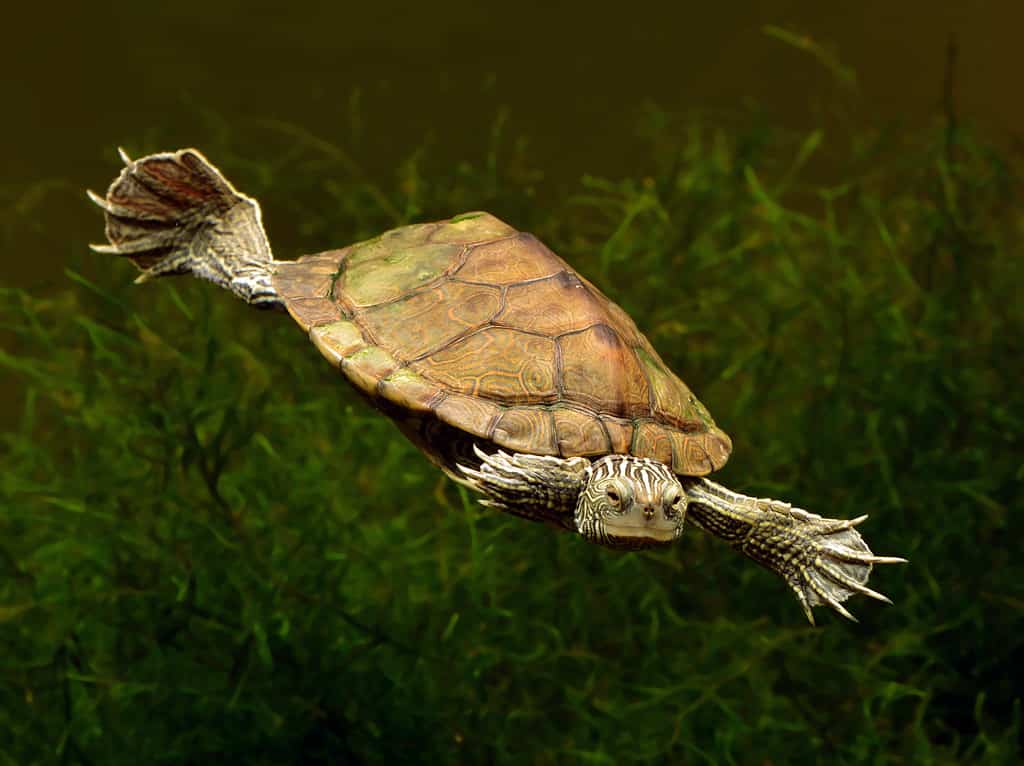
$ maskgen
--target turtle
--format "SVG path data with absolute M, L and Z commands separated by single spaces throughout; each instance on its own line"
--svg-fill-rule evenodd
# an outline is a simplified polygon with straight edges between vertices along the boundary
M 628 314 L 539 240 L 484 211 L 464 213 L 445 220 L 401 226 L 368 240 L 287 261 L 273 258 L 257 200 L 239 192 L 199 150 L 189 148 L 132 159 L 121 149 L 123 168 L 104 196 L 87 193 L 104 212 L 107 243 L 92 249 L 129 258 L 141 271 L 136 282 L 187 273 L 224 287 L 254 307 L 287 312 L 327 360 L 447 476 L 477 493 L 485 506 L 573 533 L 608 548 L 635 550 L 666 546 L 681 538 L 686 520 L 784 578 L 813 625 L 812 606 L 825 605 L 853 621 L 843 602 L 855 594 L 893 603 L 866 585 L 874 564 L 905 562 L 903 558 L 875 555 L 855 528 L 867 518 L 827 519 L 779 500 L 751 497 L 730 490 L 705 477 L 726 464 L 733 442 L 682 380 L 670 370 Z

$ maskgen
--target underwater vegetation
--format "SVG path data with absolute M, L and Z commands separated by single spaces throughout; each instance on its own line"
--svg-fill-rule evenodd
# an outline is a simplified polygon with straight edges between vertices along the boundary
M 444 169 L 416 151 L 383 186 L 361 175 L 339 143 L 294 132 L 278 147 L 201 146 L 244 191 L 262 200 L 278 258 L 344 245 L 396 225 L 481 208 L 536 234 L 622 306 L 734 439 L 735 453 L 717 478 L 748 494 L 784 497 L 815 513 L 841 518 L 872 514 L 862 530 L 875 551 L 908 557 L 910 565 L 877 569 L 872 580 L 896 605 L 854 600 L 858 625 L 818 612 L 820 628 L 809 628 L 785 584 L 695 529 L 667 551 L 620 554 L 478 506 L 357 397 L 287 318 L 250 309 L 211 285 L 185 280 L 133 288 L 131 266 L 82 251 L 61 288 L 42 294 L 5 287 L 0 305 L 0 367 L 17 382 L 19 416 L 0 442 L 0 764 L 279 763 L 768 763 L 1013 764 L 1022 756 L 1020 697 L 1024 688 L 1024 445 L 1023 203 L 1013 163 L 965 128 L 943 123 L 931 131 L 796 136 L 753 119 L 738 125 L 651 113 L 636 178 L 586 178 L 559 200 L 551 200 L 525 146 L 496 143 L 484 159 Z M 274 222 L 291 219 L 292 243 L 275 236 Z M 166 147 L 146 139 L 130 155 Z

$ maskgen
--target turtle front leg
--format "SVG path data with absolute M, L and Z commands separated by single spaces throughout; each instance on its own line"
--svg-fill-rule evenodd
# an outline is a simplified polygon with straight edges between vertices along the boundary
M 866 519 L 866 515 L 850 520 L 827 519 L 780 501 L 747 497 L 705 479 L 697 479 L 683 484 L 689 500 L 688 516 L 706 531 L 727 541 L 743 554 L 780 575 L 794 591 L 809 621 L 814 624 L 812 606 L 826 604 L 846 618 L 857 621 L 841 602 L 858 593 L 891 604 L 888 598 L 866 586 L 874 563 L 905 563 L 906 559 L 874 555 L 855 527 Z
M 563 458 L 516 453 L 510 454 L 500 450 L 492 454 L 486 453 L 474 445 L 473 450 L 480 464 L 478 469 L 459 463 L 456 471 L 445 471 L 456 481 L 484 495 L 480 504 L 535 521 L 542 521 L 570 531 L 576 531 L 574 512 L 590 466 L 590 461 L 583 457 Z

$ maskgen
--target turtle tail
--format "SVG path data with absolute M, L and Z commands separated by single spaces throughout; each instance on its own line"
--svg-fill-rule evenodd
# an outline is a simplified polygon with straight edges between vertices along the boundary
M 105 211 L 108 245 L 91 245 L 94 251 L 125 256 L 143 271 L 135 282 L 139 283 L 156 277 L 188 273 L 226 288 L 252 305 L 280 308 L 281 302 L 271 283 L 274 261 L 262 224 L 259 203 L 238 191 L 198 150 L 190 149 L 154 154 L 133 161 L 120 149 L 120 155 L 126 166 L 102 197 L 89 190 L 88 197 Z

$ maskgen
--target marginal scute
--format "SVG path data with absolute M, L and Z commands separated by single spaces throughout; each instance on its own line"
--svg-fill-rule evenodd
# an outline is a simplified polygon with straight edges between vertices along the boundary
M 722 467 L 727 460 L 731 451 L 731 441 L 728 436 L 715 427 L 708 432 L 701 434 L 673 434 L 674 449 L 673 470 L 680 474 L 697 476 L 708 474 Z
M 376 395 L 378 382 L 391 374 L 397 368 L 398 364 L 394 357 L 385 350 L 377 346 L 369 346 L 343 359 L 341 367 L 344 373 L 353 384 L 366 393 Z
M 515 229 L 491 214 L 479 211 L 475 211 L 456 216 L 441 225 L 431 234 L 430 241 L 437 243 L 473 243 L 511 235 L 516 233 Z
M 427 244 L 421 246 L 384 252 L 372 258 L 355 259 L 355 251 L 346 262 L 344 271 L 338 281 L 341 288 L 355 306 L 366 307 L 399 298 L 418 288 L 422 287 L 443 275 L 461 255 L 464 246 L 456 244 Z
M 360 330 L 354 322 L 342 320 L 315 327 L 310 330 L 310 338 L 321 353 L 335 366 L 341 366 L 342 359 L 366 347 L 366 343 Z
M 327 298 L 302 298 L 288 301 L 286 305 L 290 314 L 301 327 L 307 331 L 311 328 L 335 322 L 341 318 L 341 312 L 337 304 Z
M 338 265 L 349 248 L 343 248 L 305 255 L 300 257 L 295 262 L 283 262 L 287 265 L 301 265 L 304 267 L 326 267 L 330 270 L 337 271 Z
M 717 470 L 723 467 L 727 461 L 732 451 L 732 443 L 731 439 L 727 434 L 716 427 L 712 427 L 705 436 L 705 447 L 710 457 L 714 470 Z
M 541 407 L 516 407 L 505 411 L 495 426 L 491 438 L 498 445 L 508 450 L 541 455 L 558 455 L 557 437 L 551 412 Z
M 567 408 L 553 409 L 554 423 L 559 452 L 564 457 L 598 455 L 608 454 L 611 450 L 608 436 L 599 419 L 593 415 Z
M 651 421 L 646 421 L 639 424 L 634 435 L 634 440 L 631 451 L 634 456 L 650 458 L 671 465 L 673 457 L 672 452 L 672 446 L 668 431 L 663 427 Z
M 688 475 L 705 475 L 714 470 L 714 465 L 705 446 L 703 435 L 699 437 L 692 437 L 686 438 L 681 451 L 677 451 L 673 463 L 673 469 Z
M 709 472 L 709 464 L 703 449 L 703 434 L 695 436 L 682 433 L 671 429 L 668 433 L 672 448 L 672 469 L 678 473 L 685 475 L 703 475 Z
M 519 232 L 516 236 L 480 244 L 471 249 L 464 262 L 455 275 L 458 279 L 498 285 L 509 285 L 552 276 L 568 268 L 567 264 L 531 235 Z
M 648 383 L 635 355 L 622 341 L 615 331 L 603 323 L 581 332 L 564 336 L 557 340 L 561 351 L 563 391 L 567 399 L 583 404 L 600 413 L 629 418 L 650 416 Z
M 605 417 L 601 419 L 609 435 L 611 446 L 610 452 L 616 454 L 629 454 L 633 440 L 634 426 L 632 421 L 609 417 Z
M 320 298 L 328 297 L 341 261 L 346 256 L 347 250 L 338 250 L 304 256 L 296 261 L 277 263 L 271 282 L 278 294 L 285 299 Z
M 504 404 L 531 404 L 554 401 L 557 397 L 554 341 L 548 338 L 503 328 L 491 327 L 474 333 L 423 359 L 413 363 L 413 367 L 427 377 L 454 391 L 470 395 L 483 397 Z
M 435 413 L 441 421 L 481 438 L 487 438 L 492 427 L 501 415 L 501 408 L 494 404 L 483 399 L 457 394 L 449 394 L 435 407 Z
M 381 381 L 378 386 L 378 393 L 391 403 L 411 412 L 424 413 L 431 411 L 434 403 L 443 391 L 439 386 L 427 380 L 407 367 L 398 369 Z
M 539 281 L 513 285 L 507 289 L 505 308 L 497 318 L 500 324 L 554 336 L 582 329 L 607 321 L 606 300 L 592 295 L 573 272 L 561 271 L 551 277 Z
M 399 359 L 410 360 L 438 348 L 488 320 L 498 311 L 501 305 L 500 290 L 491 286 L 446 282 L 433 288 L 415 293 L 398 301 L 379 305 L 359 312 L 359 318 L 375 337 L 386 338 L 390 349 Z

